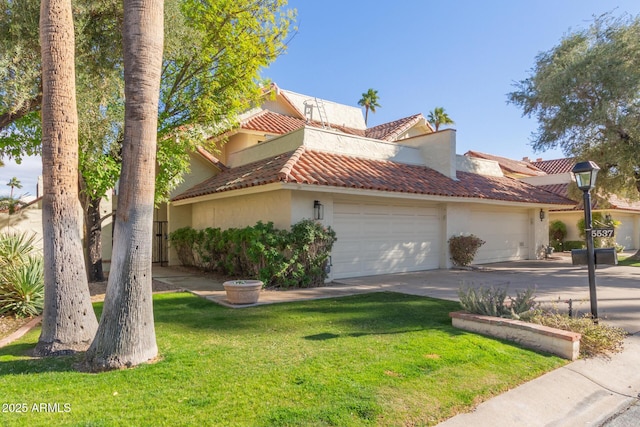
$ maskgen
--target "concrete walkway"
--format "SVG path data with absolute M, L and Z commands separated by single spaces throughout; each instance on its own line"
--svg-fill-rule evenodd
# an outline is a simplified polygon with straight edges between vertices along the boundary
M 460 414 L 440 424 L 445 427 L 491 426 L 609 426 L 640 425 L 640 420 L 635 420 L 640 387 L 640 269 L 632 267 L 608 266 L 596 269 L 598 312 L 601 322 L 621 327 L 633 334 L 625 342 L 624 350 L 608 359 L 589 359 L 576 361 L 496 397 L 481 404 L 472 413 Z M 573 267 L 568 257 L 557 256 L 552 259 L 537 261 L 519 261 L 486 265 L 476 270 L 441 270 L 346 279 L 324 287 L 283 291 L 267 290 L 262 292 L 258 305 L 323 298 L 329 298 L 378 291 L 392 291 L 457 301 L 459 287 L 465 285 L 508 286 L 510 294 L 535 286 L 538 301 L 556 304 L 558 308 L 566 310 L 568 305 L 565 301 L 572 300 L 574 312 L 590 313 L 589 293 L 586 267 Z M 199 295 L 229 307 L 221 282 L 168 268 L 155 268 L 154 279 L 190 290 Z

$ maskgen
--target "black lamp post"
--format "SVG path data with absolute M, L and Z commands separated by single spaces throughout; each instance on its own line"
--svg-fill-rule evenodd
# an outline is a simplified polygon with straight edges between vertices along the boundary
M 598 323 L 597 302 L 595 276 L 595 254 L 592 230 L 591 198 L 590 191 L 595 187 L 596 177 L 600 168 L 593 161 L 579 162 L 573 167 L 572 172 L 574 174 L 577 186 L 583 191 L 583 197 L 586 241 L 587 247 L 587 259 L 591 312 L 594 323 Z

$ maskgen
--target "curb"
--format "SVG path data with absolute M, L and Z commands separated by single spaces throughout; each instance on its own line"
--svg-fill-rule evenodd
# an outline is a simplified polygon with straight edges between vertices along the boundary
M 4 347 L 14 341 L 20 338 L 41 322 L 43 316 L 37 316 L 24 325 L 20 327 L 20 328 L 4 338 L 0 339 L 0 348 Z

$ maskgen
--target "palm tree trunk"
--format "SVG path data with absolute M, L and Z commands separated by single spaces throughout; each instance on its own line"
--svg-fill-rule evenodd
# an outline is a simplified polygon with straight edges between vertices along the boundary
M 125 123 L 118 205 L 116 210 L 113 254 L 104 307 L 96 337 L 87 353 L 88 368 L 93 371 L 108 370 L 134 366 L 152 359 L 157 355 L 152 302 L 152 245 L 158 100 L 163 47 L 163 0 L 125 0 L 123 33 L 124 49 L 125 100 Z
M 43 202 L 43 241 L 45 296 L 42 331 L 34 353 L 41 356 L 67 353 L 84 350 L 89 346 L 97 328 L 97 322 L 90 299 L 81 240 L 81 212 L 78 196 L 78 126 L 75 93 L 74 49 L 75 45 L 71 0 L 41 0 L 40 35 L 42 58 L 43 99 L 42 104 L 42 154 L 44 187 Z

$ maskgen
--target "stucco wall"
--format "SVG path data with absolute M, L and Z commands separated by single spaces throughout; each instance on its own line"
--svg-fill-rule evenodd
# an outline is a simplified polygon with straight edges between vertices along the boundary
M 612 211 L 610 212 L 603 212 L 603 215 L 610 214 L 614 220 L 620 221 L 621 225 L 615 229 L 615 234 L 616 242 L 627 250 L 637 250 L 640 246 L 640 215 L 619 211 Z M 580 237 L 577 223 L 585 217 L 583 211 L 577 211 L 573 212 L 552 212 L 550 216 L 550 221 L 560 220 L 567 226 L 567 236 L 564 240 L 580 241 L 584 241 L 584 237 Z
M 42 210 L 35 206 L 33 206 L 19 211 L 13 215 L 9 215 L 6 213 L 0 213 L 0 232 L 5 233 L 20 233 L 35 234 L 36 236 L 35 246 L 38 250 L 42 251 L 42 236 L 43 232 L 42 227 Z
M 191 226 L 196 229 L 203 229 L 209 227 L 218 227 L 223 229 L 243 227 L 254 224 L 259 221 L 266 222 L 272 221 L 276 227 L 288 229 L 291 224 L 291 192 L 287 190 L 280 190 L 263 193 L 249 194 L 240 197 L 231 197 L 192 204 Z
M 219 173 L 219 170 L 208 161 L 198 154 L 193 153 L 189 155 L 190 159 L 190 172 L 183 176 L 183 182 L 178 185 L 170 194 L 170 198 L 182 193 L 183 192 L 197 184 Z

